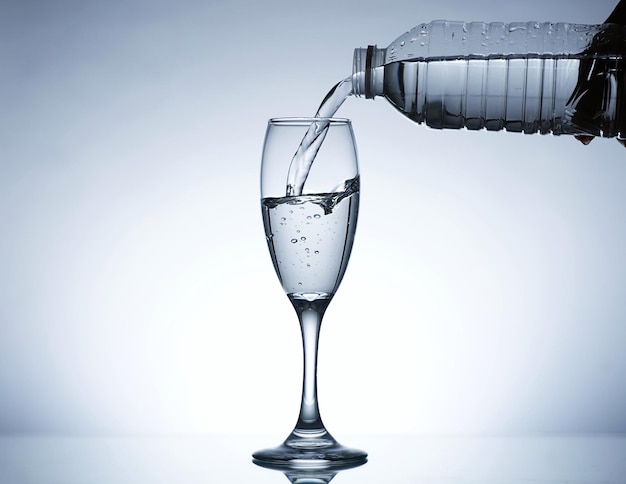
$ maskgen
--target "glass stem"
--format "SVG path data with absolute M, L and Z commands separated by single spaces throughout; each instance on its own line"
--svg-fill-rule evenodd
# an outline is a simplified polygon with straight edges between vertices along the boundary
M 320 438 L 328 435 L 320 416 L 317 395 L 317 367 L 318 345 L 321 324 L 323 315 L 331 299 L 321 299 L 310 301 L 293 299 L 292 302 L 299 318 L 302 335 L 304 363 L 302 397 L 299 418 L 293 433 L 296 437 L 305 438 Z

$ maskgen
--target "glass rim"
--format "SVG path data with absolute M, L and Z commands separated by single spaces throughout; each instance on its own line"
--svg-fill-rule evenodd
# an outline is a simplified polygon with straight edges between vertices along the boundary
M 296 126 L 307 125 L 319 121 L 324 121 L 334 125 L 344 124 L 347 125 L 351 125 L 351 120 L 347 118 L 325 117 L 314 117 L 311 116 L 307 117 L 277 117 L 268 119 L 268 124 L 273 125 L 291 125 Z

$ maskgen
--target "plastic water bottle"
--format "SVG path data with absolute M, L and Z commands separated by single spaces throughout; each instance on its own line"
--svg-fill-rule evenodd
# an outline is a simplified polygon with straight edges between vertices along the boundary
M 434 21 L 414 28 L 383 49 L 373 46 L 355 49 L 352 80 L 352 94 L 369 98 L 383 96 L 398 110 L 412 120 L 438 129 L 457 128 L 499 130 L 528 133 L 572 134 L 585 143 L 597 136 L 626 138 L 626 84 L 624 62 L 626 50 L 626 27 L 614 24 L 584 25 L 561 23 L 498 23 Z

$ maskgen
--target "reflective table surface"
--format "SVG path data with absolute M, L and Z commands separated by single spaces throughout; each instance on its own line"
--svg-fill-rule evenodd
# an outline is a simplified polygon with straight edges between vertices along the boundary
M 548 484 L 607 484 L 626 483 L 626 435 L 598 435 L 526 437 L 442 437 L 406 436 L 342 436 L 342 442 L 369 451 L 369 461 L 361 467 L 340 471 L 335 475 L 320 470 L 306 475 L 296 473 L 289 476 L 292 482 L 311 484 L 333 481 L 338 484 L 399 483 L 450 484 Z M 284 472 L 259 467 L 252 463 L 251 452 L 274 443 L 275 437 L 212 436 L 134 437 L 20 437 L 2 436 L 0 440 L 0 484 L 118 484 L 131 483 L 136 484 L 281 483 L 289 482 Z

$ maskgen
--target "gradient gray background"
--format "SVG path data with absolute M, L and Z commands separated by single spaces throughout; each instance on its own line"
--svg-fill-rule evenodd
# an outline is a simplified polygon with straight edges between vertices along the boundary
M 434 20 L 602 22 L 614 7 L 614 1 L 334 1 L 62 1 L 5 0 L 0 3 L 0 411 L 0 433 L 105 434 L 199 432 L 284 434 L 294 424 L 299 402 L 301 361 L 299 332 L 294 313 L 278 284 L 265 246 L 258 200 L 258 172 L 266 119 L 273 116 L 311 115 L 331 85 L 350 74 L 353 48 L 375 43 L 382 47 L 419 22 Z M 626 302 L 624 298 L 626 229 L 626 150 L 613 140 L 597 140 L 585 147 L 569 137 L 433 130 L 410 123 L 383 100 L 348 99 L 338 114 L 353 119 L 362 172 L 362 209 L 353 256 L 342 287 L 326 315 L 321 342 L 319 375 L 322 416 L 334 433 L 475 433 L 626 432 Z

